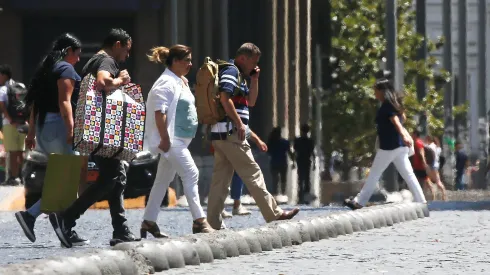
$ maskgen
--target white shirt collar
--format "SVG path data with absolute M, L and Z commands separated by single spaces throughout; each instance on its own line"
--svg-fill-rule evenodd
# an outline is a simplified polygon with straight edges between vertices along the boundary
M 167 67 L 164 72 L 164 74 L 171 77 L 176 80 L 179 84 L 182 84 L 187 85 L 188 81 L 185 77 L 179 78 L 181 77 L 179 77 L 169 69 Z

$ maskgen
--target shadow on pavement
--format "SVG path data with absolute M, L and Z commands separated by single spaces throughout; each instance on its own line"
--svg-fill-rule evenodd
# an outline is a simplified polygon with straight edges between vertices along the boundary
M 429 210 L 432 211 L 455 211 L 453 210 L 462 211 L 473 211 L 490 210 L 490 201 L 479 201 L 475 202 L 461 201 L 432 201 L 434 202 L 429 202 Z

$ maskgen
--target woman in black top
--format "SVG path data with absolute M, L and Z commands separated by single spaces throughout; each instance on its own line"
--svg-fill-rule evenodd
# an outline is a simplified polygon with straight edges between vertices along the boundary
M 412 193 L 416 202 L 426 203 L 425 197 L 418 181 L 414 173 L 409 158 L 409 147 L 413 147 L 413 140 L 409 134 L 402 125 L 405 118 L 401 99 L 388 79 L 384 78 L 378 80 L 374 86 L 375 96 L 381 103 L 381 105 L 377 112 L 376 119 L 377 131 L 379 143 L 379 147 L 374 160 L 368 177 L 361 191 L 355 198 L 346 200 L 344 204 L 352 209 L 358 209 L 364 207 L 369 200 L 382 174 L 389 164 L 393 162 L 398 171 L 406 182 Z

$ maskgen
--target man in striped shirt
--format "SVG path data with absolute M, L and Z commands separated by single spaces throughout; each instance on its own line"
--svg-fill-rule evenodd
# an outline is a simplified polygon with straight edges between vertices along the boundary
M 253 156 L 247 138 L 251 134 L 248 126 L 249 118 L 249 107 L 254 107 L 258 94 L 258 82 L 260 70 L 257 65 L 261 54 L 260 49 L 252 43 L 245 43 L 238 50 L 234 60 L 229 61 L 236 66 L 229 66 L 222 69 L 219 73 L 219 79 L 220 101 L 226 113 L 226 118 L 211 127 L 211 137 L 214 150 L 214 170 L 208 198 L 208 221 L 214 229 L 220 229 L 222 221 L 221 214 L 224 208 L 224 204 L 228 194 L 230 184 L 234 171 L 240 176 L 259 208 L 266 222 L 271 222 L 275 220 L 284 220 L 293 218 L 299 211 L 297 208 L 291 211 L 283 211 L 277 204 L 274 198 L 267 190 L 262 172 Z M 245 78 L 251 79 L 248 86 Z

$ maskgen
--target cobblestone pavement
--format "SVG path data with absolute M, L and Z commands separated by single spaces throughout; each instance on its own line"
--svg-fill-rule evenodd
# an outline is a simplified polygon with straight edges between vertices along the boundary
M 452 209 L 490 209 L 490 203 L 473 204 L 469 203 L 437 203 L 431 205 L 431 209 L 439 209 L 443 211 L 433 211 L 430 218 L 399 224 L 391 227 L 356 233 L 352 236 L 342 236 L 337 238 L 285 248 L 278 250 L 223 260 L 218 260 L 213 263 L 165 271 L 165 274 L 206 274 L 213 275 L 224 274 L 243 275 L 260 274 L 389 274 L 490 274 L 490 260 L 488 254 L 490 250 L 490 210 L 471 211 L 451 210 Z
M 112 235 L 112 229 L 110 217 L 108 210 L 88 210 L 77 223 L 75 229 L 81 236 L 89 239 L 91 243 L 87 246 L 69 249 L 61 248 L 58 240 L 45 214 L 39 217 L 35 226 L 35 231 L 37 239 L 35 243 L 31 243 L 24 235 L 14 216 L 14 212 L 0 212 L 0 265 L 6 264 L 23 262 L 27 260 L 45 258 L 52 256 L 60 256 L 68 253 L 81 252 L 95 248 L 108 248 L 109 241 Z M 185 208 L 170 208 L 163 210 L 160 214 L 158 223 L 162 231 L 166 232 L 172 236 L 186 235 L 191 234 L 192 218 L 190 212 Z M 252 210 L 252 215 L 243 217 L 235 217 L 225 220 L 227 226 L 231 228 L 245 228 L 256 227 L 266 224 L 256 206 L 250 206 L 249 209 Z M 303 206 L 298 216 L 298 220 L 307 216 L 326 215 L 332 211 L 346 210 L 345 208 L 339 207 L 333 207 L 315 208 Z M 143 210 L 127 210 L 127 216 L 131 230 L 136 234 L 138 234 L 143 215 Z M 290 209 L 290 206 L 280 206 L 284 209 Z

